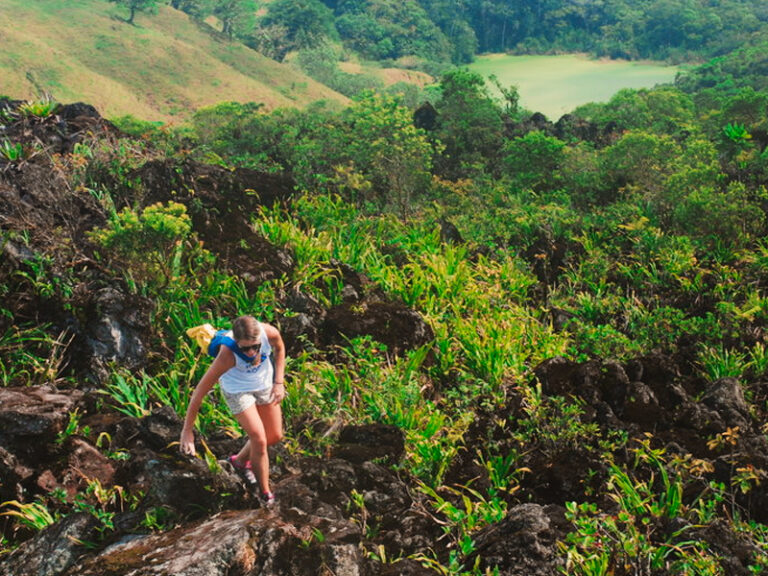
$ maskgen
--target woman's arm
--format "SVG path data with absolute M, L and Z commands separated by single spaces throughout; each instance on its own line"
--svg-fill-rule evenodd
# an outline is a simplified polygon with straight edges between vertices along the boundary
M 285 372 L 285 347 L 279 330 L 273 326 L 268 324 L 262 324 L 273 351 L 274 359 L 273 397 L 275 402 L 280 402 L 285 396 L 285 388 L 284 384 Z
M 234 355 L 227 347 L 221 346 L 217 356 L 197 385 L 190 399 L 180 437 L 180 451 L 184 454 L 192 455 L 196 454 L 194 443 L 194 424 L 203 400 L 219 379 L 221 375 L 230 369 L 235 365 Z

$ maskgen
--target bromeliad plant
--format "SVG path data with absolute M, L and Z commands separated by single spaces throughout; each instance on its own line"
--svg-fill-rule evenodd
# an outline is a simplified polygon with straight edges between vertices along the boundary
M 25 149 L 22 143 L 13 143 L 5 138 L 0 145 L 0 156 L 9 162 L 14 163 L 18 163 L 26 158 L 26 154 Z
M 36 100 L 29 100 L 19 105 L 18 111 L 23 116 L 38 119 L 44 119 L 54 114 L 59 107 L 59 103 L 54 100 L 50 95 L 46 95 Z

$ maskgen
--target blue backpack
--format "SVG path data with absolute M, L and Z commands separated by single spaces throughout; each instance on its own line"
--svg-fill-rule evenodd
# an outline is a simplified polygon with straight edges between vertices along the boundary
M 245 362 L 249 364 L 253 363 L 256 357 L 250 357 L 241 350 L 234 339 L 227 335 L 228 330 L 218 330 L 213 337 L 208 347 L 208 354 L 215 358 L 218 354 L 220 347 L 223 345 L 230 349 L 231 351 Z M 260 362 L 266 360 L 267 355 L 264 351 L 261 354 Z

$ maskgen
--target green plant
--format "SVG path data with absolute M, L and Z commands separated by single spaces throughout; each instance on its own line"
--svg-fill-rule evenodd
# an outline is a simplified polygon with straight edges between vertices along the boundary
M 27 503 L 23 503 L 16 500 L 12 500 L 1 503 L 0 508 L 14 508 L 0 513 L 0 516 L 9 516 L 17 519 L 18 523 L 28 528 L 38 531 L 54 523 L 56 518 L 42 501 L 36 501 Z
M 102 449 L 106 442 L 107 446 L 105 453 L 108 458 L 121 461 L 128 460 L 132 457 L 128 450 L 122 449 L 113 450 L 111 447 L 112 441 L 111 435 L 106 432 L 101 432 L 98 437 L 95 444 L 97 448 Z
M 112 373 L 112 381 L 106 384 L 105 389 L 102 393 L 108 395 L 116 402 L 115 409 L 124 414 L 138 418 L 145 416 L 150 413 L 150 396 L 149 392 L 151 379 L 147 374 L 143 373 L 140 379 L 129 373 L 116 371 Z
M 311 533 L 308 538 L 302 540 L 300 544 L 300 548 L 306 549 L 310 547 L 314 542 L 321 544 L 325 542 L 326 538 L 322 531 L 318 527 L 313 527 Z
M 354 507 L 359 514 L 359 518 L 358 522 L 360 526 L 361 533 L 366 534 L 367 530 L 368 511 L 366 505 L 364 495 L 356 490 L 352 490 L 350 493 L 350 500 L 348 505 L 348 509 Z
M 486 498 L 478 491 L 469 486 L 449 487 L 442 487 L 442 491 L 449 496 L 445 497 L 436 490 L 422 483 L 418 488 L 431 499 L 436 512 L 446 518 L 443 527 L 444 532 L 451 538 L 453 545 L 462 557 L 466 557 L 476 550 L 472 534 L 484 526 L 498 522 L 506 515 L 507 506 L 505 501 L 497 496 Z
M 746 355 L 734 349 L 726 348 L 722 346 L 709 346 L 705 344 L 700 347 L 698 358 L 698 362 L 705 375 L 712 381 L 727 377 L 742 378 L 749 366 Z
M 174 202 L 170 202 L 166 205 L 158 203 L 146 207 L 140 212 L 126 207 L 118 213 L 112 212 L 107 228 L 93 230 L 88 234 L 89 238 L 105 250 L 105 255 L 111 259 L 126 264 L 129 272 L 137 274 L 140 279 L 159 281 L 161 287 L 169 284 L 178 273 L 183 250 L 183 243 L 191 231 L 191 222 L 184 205 Z
M 162 532 L 172 528 L 176 520 L 177 516 L 176 512 L 171 508 L 167 506 L 155 506 L 145 511 L 143 520 L 140 525 L 152 532 Z
M 87 479 L 87 485 L 85 490 L 76 494 L 72 505 L 74 510 L 87 513 L 94 517 L 98 522 L 97 530 L 103 533 L 114 530 L 114 518 L 117 511 L 123 511 L 126 504 L 133 510 L 141 499 L 137 496 L 131 496 L 121 485 L 105 486 L 97 479 Z
M 21 115 L 27 117 L 33 117 L 38 119 L 42 119 L 50 116 L 55 113 L 59 106 L 59 105 L 53 98 L 48 95 L 46 95 L 37 100 L 29 100 L 19 105 L 18 110 Z
M 207 466 L 209 471 L 214 474 L 220 474 L 223 470 L 216 456 L 210 449 L 204 439 L 201 438 L 201 443 L 203 447 L 203 458 Z
M 62 381 L 62 372 L 65 365 L 64 352 L 72 339 L 63 331 L 57 338 L 48 333 L 51 327 L 47 325 L 20 325 L 10 324 L 0 336 L 0 384 L 4 386 L 16 385 L 27 386 Z
M 64 430 L 63 430 L 57 435 L 56 444 L 62 444 L 68 438 L 76 434 L 81 434 L 87 437 L 90 433 L 90 428 L 86 426 L 82 430 L 79 425 L 81 417 L 82 416 L 77 408 L 73 411 L 69 412 L 68 418 L 68 422 Z
M 0 123 L 5 124 L 9 124 L 15 121 L 18 117 L 17 113 L 13 110 L 6 104 L 5 104 L 0 107 Z
M 723 134 L 727 139 L 736 144 L 742 144 L 752 138 L 746 127 L 742 124 L 736 123 L 728 123 L 723 129 Z
M 679 471 L 670 472 L 662 450 L 651 448 L 648 437 L 635 450 L 635 467 L 649 465 L 651 474 L 645 481 L 614 464 L 610 464 L 607 485 L 611 497 L 616 503 L 616 511 L 601 512 L 595 503 L 566 503 L 566 518 L 576 527 L 559 545 L 566 558 L 565 566 L 560 569 L 561 573 L 585 576 L 604 576 L 619 570 L 632 569 L 634 574 L 649 576 L 661 570 L 671 570 L 675 573 L 714 575 L 719 568 L 716 557 L 707 550 L 704 544 L 696 540 L 684 540 L 683 536 L 694 526 L 684 521 L 674 528 L 664 519 L 686 519 L 691 509 L 683 503 L 684 479 Z
M 752 348 L 748 352 L 749 359 L 747 364 L 751 373 L 760 378 L 768 374 L 768 350 L 762 342 L 756 342 Z
M 601 437 L 598 425 L 584 418 L 584 400 L 566 398 L 559 396 L 545 396 L 542 392 L 541 386 L 538 382 L 535 386 L 522 386 L 518 389 L 522 398 L 522 409 L 525 416 L 519 419 L 516 428 L 509 433 L 520 445 L 522 449 L 529 450 L 533 448 L 547 454 L 554 454 L 565 446 L 572 448 L 580 447 L 586 449 L 593 446 Z
M 25 149 L 22 143 L 11 143 L 8 139 L 3 139 L 2 143 L 0 143 L 0 155 L 8 161 L 14 163 L 16 163 L 26 158 L 26 154 Z

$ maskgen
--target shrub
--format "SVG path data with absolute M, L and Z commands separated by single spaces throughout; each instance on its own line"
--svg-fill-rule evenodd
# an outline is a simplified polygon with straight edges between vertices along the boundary
M 159 280 L 162 285 L 169 283 L 180 263 L 182 244 L 183 240 L 191 233 L 191 222 L 184 205 L 170 201 L 166 206 L 159 203 L 148 206 L 140 213 L 132 208 L 125 208 L 118 213 L 113 213 L 106 228 L 93 230 L 89 235 L 90 239 L 103 248 L 108 258 L 126 265 L 128 273 L 137 275 L 138 279 L 151 280 Z

